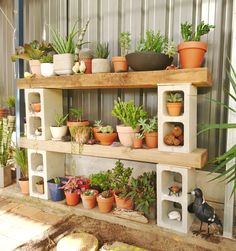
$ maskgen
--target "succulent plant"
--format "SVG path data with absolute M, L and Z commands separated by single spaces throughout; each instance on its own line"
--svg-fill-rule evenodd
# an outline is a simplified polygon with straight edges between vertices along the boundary
M 102 197 L 105 198 L 109 198 L 113 196 L 111 191 L 109 190 L 105 190 L 107 191 L 103 191 L 101 194 Z
M 103 124 L 102 120 L 95 120 L 93 125 L 94 127 L 98 127 L 98 128 L 102 126 L 103 126 Z
M 130 37 L 131 34 L 128 32 L 121 32 L 119 36 L 119 41 L 121 49 L 121 56 L 123 56 L 123 57 L 127 55 L 128 54 L 128 50 L 130 47 L 131 40 Z
M 152 117 L 154 118 L 147 120 L 149 119 L 142 119 L 142 117 L 139 121 L 139 125 L 140 124 L 143 131 L 146 132 L 150 133 L 151 132 L 157 131 L 158 125 L 157 126 L 158 119 L 157 121 L 157 116 Z
M 170 92 L 167 96 L 167 102 L 172 103 L 178 103 L 183 101 L 183 97 L 182 97 L 181 93 L 177 92 Z
M 103 43 L 98 43 L 96 49 L 95 54 L 95 58 L 101 58 L 106 59 L 108 56 L 110 52 L 109 51 L 109 44 L 107 43 L 101 44 Z
M 113 131 L 114 131 L 112 126 L 108 125 L 107 126 L 103 126 L 99 127 L 99 132 L 104 133 L 113 133 Z

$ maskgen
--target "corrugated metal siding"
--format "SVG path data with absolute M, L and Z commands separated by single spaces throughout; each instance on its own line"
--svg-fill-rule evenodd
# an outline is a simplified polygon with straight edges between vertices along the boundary
M 68 29 L 79 19 L 82 26 L 89 18 L 90 22 L 85 41 L 90 41 L 89 47 L 93 48 L 96 41 L 109 42 L 110 50 L 110 56 L 119 54 L 120 50 L 118 44 L 118 36 L 121 31 L 129 31 L 132 35 L 132 47 L 130 51 L 134 50 L 139 39 L 143 35 L 147 29 L 159 30 L 178 44 L 181 40 L 180 33 L 180 26 L 181 22 L 188 21 L 196 24 L 201 20 L 216 25 L 215 30 L 211 32 L 208 36 L 204 38 L 208 43 L 208 50 L 205 63 L 213 73 L 214 81 L 214 86 L 210 89 L 200 89 L 198 99 L 198 123 L 219 122 L 223 121 L 225 115 L 222 109 L 209 102 L 205 97 L 211 97 L 217 99 L 224 99 L 223 86 L 225 79 L 225 61 L 226 55 L 229 55 L 232 11 L 232 0 L 225 1 L 209 0 L 95 0 L 25 0 L 25 41 L 28 42 L 36 38 L 40 40 L 44 37 L 50 39 L 48 24 L 66 34 Z M 157 111 L 157 95 L 155 90 L 126 90 L 108 89 L 110 90 L 76 91 L 69 91 L 65 93 L 65 96 L 69 95 L 68 102 L 68 106 L 81 106 L 84 110 L 84 116 L 92 120 L 101 118 L 106 123 L 116 124 L 116 119 L 112 118 L 111 113 L 114 99 L 119 95 L 125 100 L 134 99 L 136 104 L 143 104 L 152 117 Z M 14 92 L 12 85 L 12 66 L 8 55 L 11 53 L 9 41 L 10 31 L 0 13 L 0 24 L 2 35 L 0 41 L 8 47 L 0 47 L 1 55 L 6 61 L 6 69 L 1 71 L 0 86 L 1 94 L 8 95 Z M 214 155 L 223 149 L 225 145 L 225 138 L 223 134 L 216 131 L 207 134 L 199 136 L 198 145 L 201 147 L 208 147 L 210 156 Z M 8 10 L 10 16 L 12 16 L 12 1 L 0 1 L 0 5 Z M 65 99 L 64 104 L 66 108 L 67 99 Z M 177 56 L 174 62 L 178 62 Z

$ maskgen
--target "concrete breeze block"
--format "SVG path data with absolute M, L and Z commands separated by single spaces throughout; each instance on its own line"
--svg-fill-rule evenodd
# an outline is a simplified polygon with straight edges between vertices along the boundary
M 170 84 L 162 85 L 158 86 L 158 150 L 162 151 L 173 152 L 177 152 L 188 153 L 193 151 L 197 146 L 196 139 L 197 141 L 196 131 L 197 133 L 197 88 L 190 84 L 180 84 L 176 85 Z M 180 116 L 169 116 L 166 105 L 166 96 L 169 91 L 182 91 L 184 94 L 184 113 Z M 174 123 L 182 123 L 184 128 L 184 146 L 169 146 L 164 143 L 164 139 L 165 135 L 169 133 L 174 126 Z

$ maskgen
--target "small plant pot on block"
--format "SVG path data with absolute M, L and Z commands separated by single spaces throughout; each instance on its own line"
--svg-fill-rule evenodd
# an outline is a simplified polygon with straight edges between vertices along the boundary
M 122 145 L 127 147 L 131 147 L 133 145 L 133 141 L 135 133 L 137 133 L 139 132 L 139 128 L 133 129 L 132 127 L 128 126 L 121 125 L 117 125 L 116 127 L 118 134 L 119 139 Z
M 158 132 L 149 132 L 151 133 L 146 132 L 145 134 L 145 138 L 146 146 L 149 148 L 157 148 L 158 144 Z
M 165 104 L 167 105 L 168 114 L 171 116 L 179 116 L 181 115 L 182 107 L 182 103 L 180 102 L 176 103 L 169 103 Z
M 69 53 L 64 53 L 66 54 L 57 54 L 53 55 L 54 70 L 56 74 L 61 75 L 68 75 L 72 74 L 72 68 L 74 64 L 74 55 Z
M 65 190 L 66 201 L 67 205 L 72 206 L 76 206 L 79 202 L 79 196 L 78 192 L 66 192 Z
M 41 75 L 41 70 L 40 61 L 38 60 L 29 60 L 30 69 L 32 74 Z
M 50 126 L 50 130 L 52 135 L 52 139 L 55 140 L 61 140 L 63 136 L 64 137 L 67 133 L 67 126 L 62 126 L 58 127 L 54 126 Z
M 113 206 L 114 198 L 113 196 L 106 198 L 105 199 L 102 195 L 98 195 L 97 197 L 97 201 L 99 209 L 99 211 L 103 213 L 107 213 L 111 211 Z
M 44 183 L 42 182 L 34 184 L 36 185 L 36 191 L 41 194 L 44 194 Z
M 92 59 L 92 73 L 106 73 L 111 72 L 111 68 L 110 61 L 108 59 L 100 58 L 95 58 L 97 59 Z
M 86 209 L 91 209 L 95 207 L 96 205 L 96 198 L 98 194 L 98 191 L 90 189 L 81 194 L 82 204 L 83 202 L 83 207 Z
M 0 165 L 0 188 L 2 188 L 8 186 L 12 184 L 11 168 L 11 166 L 4 166 Z
M 45 77 L 49 77 L 55 75 L 54 71 L 54 67 L 53 63 L 41 63 L 41 75 Z
M 125 198 L 127 197 L 122 198 L 115 194 L 115 197 L 116 207 L 120 209 L 125 209 L 132 210 L 134 205 L 133 204 L 133 200 L 130 198 Z
M 40 112 L 41 110 L 41 103 L 40 102 L 36 102 L 31 104 L 31 108 L 33 112 Z
M 25 194 L 26 195 L 30 194 L 29 193 L 29 180 L 27 179 L 20 179 L 18 180 L 21 191 L 21 193 Z
M 118 73 L 119 72 L 127 72 L 128 70 L 128 63 L 125 57 L 118 56 L 116 57 L 112 57 L 112 62 L 114 66 L 114 71 Z

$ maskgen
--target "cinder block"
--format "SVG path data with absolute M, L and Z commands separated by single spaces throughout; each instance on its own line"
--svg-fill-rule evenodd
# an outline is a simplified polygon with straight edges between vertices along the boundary
M 188 206 L 192 201 L 192 197 L 186 193 L 193 190 L 196 186 L 195 177 L 195 170 L 178 166 L 169 165 L 161 164 L 157 164 L 157 224 L 158 226 L 174 230 L 180 232 L 187 233 L 193 221 L 194 215 L 189 213 L 188 212 Z M 175 185 L 182 187 L 182 191 L 179 196 L 173 194 L 169 195 L 169 187 Z M 172 211 L 176 211 L 180 212 L 181 216 L 181 221 L 173 220 L 168 219 L 168 214 Z
M 190 84 L 166 85 L 162 85 L 158 86 L 158 148 L 160 151 L 177 152 L 188 153 L 193 151 L 197 146 L 196 142 L 197 138 L 196 134 L 197 132 L 197 88 Z M 169 116 L 167 110 L 166 103 L 167 94 L 172 91 L 180 91 L 184 94 L 183 114 L 179 116 Z M 171 130 L 177 124 L 181 124 L 184 130 L 184 146 L 169 146 L 164 143 L 164 138 Z
M 25 89 L 26 116 L 27 130 L 27 138 L 32 139 L 44 140 L 51 139 L 51 135 L 50 128 L 51 125 L 55 124 L 54 119 L 56 114 L 63 115 L 62 90 L 40 89 Z M 31 105 L 33 103 L 37 103 L 41 103 L 41 112 L 33 112 Z M 43 128 L 42 129 L 42 133 L 39 137 L 35 134 L 35 130 L 39 127 Z
M 47 181 L 52 178 L 57 177 L 63 177 L 65 173 L 65 164 L 64 166 L 65 158 L 65 154 L 61 153 L 57 153 L 44 151 L 39 151 L 31 149 L 28 149 L 28 158 L 29 174 L 29 178 L 30 196 L 37 197 L 39 198 L 48 200 L 50 197 L 48 189 Z M 37 192 L 36 189 L 36 182 L 41 178 L 43 178 L 44 182 L 44 193 L 42 194 Z M 38 171 L 37 168 L 39 166 L 43 166 L 42 171 Z

